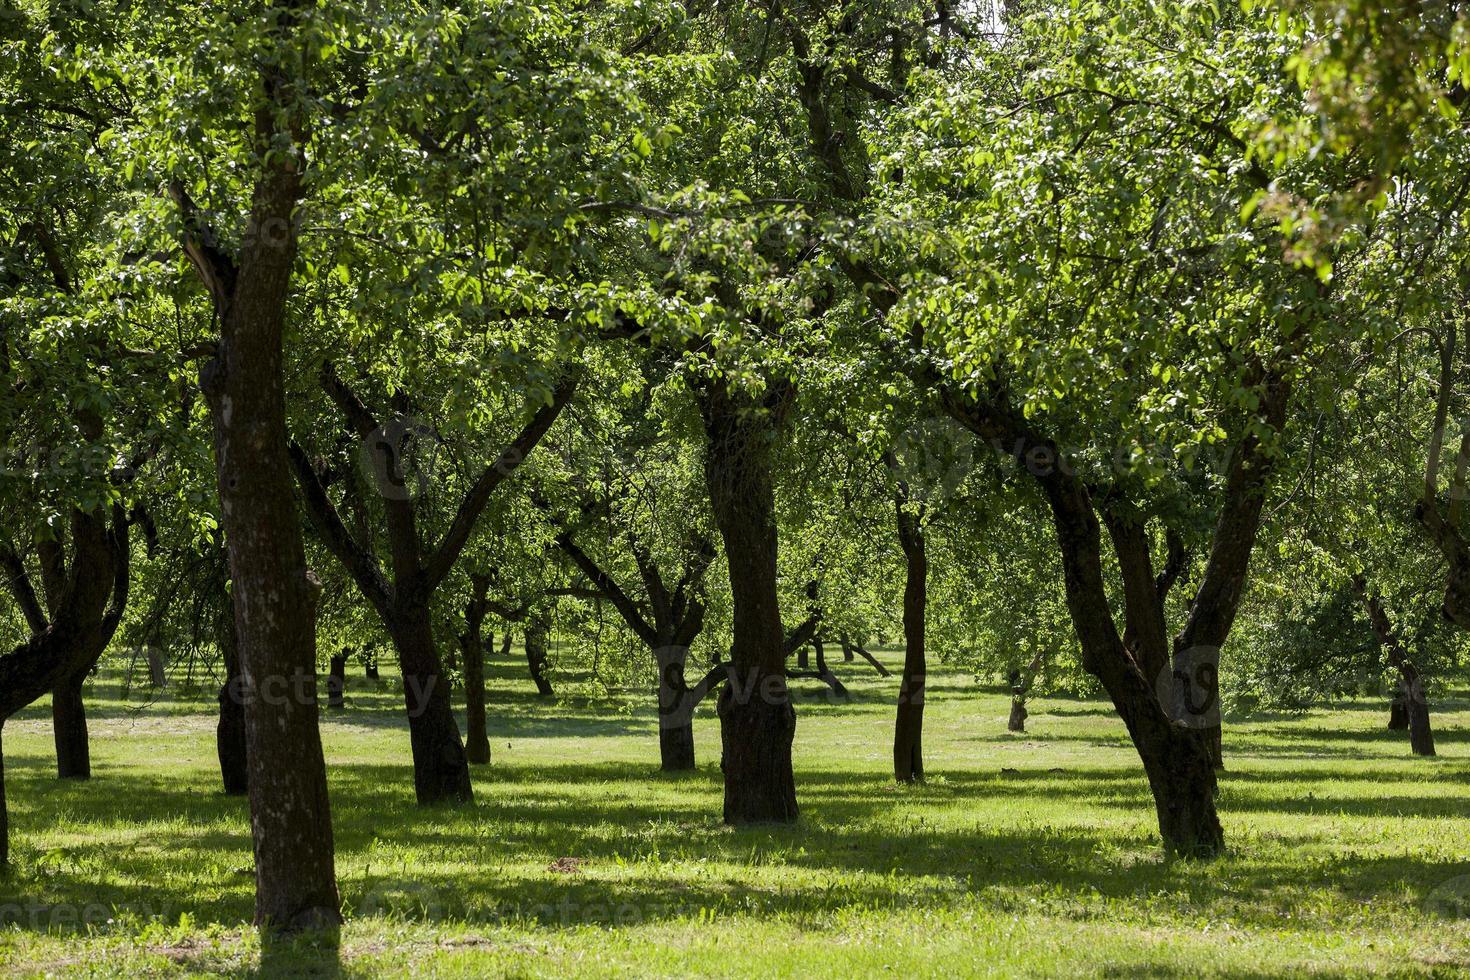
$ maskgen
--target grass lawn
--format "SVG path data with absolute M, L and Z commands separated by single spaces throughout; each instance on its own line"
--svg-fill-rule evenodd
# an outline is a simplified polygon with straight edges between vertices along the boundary
M 1037 700 L 1025 736 L 1005 732 L 1006 699 L 950 672 L 932 678 L 926 720 L 926 786 L 897 788 L 889 776 L 894 682 L 847 666 L 854 702 L 836 706 L 803 681 L 795 750 L 802 821 L 793 828 L 732 831 L 719 823 L 718 723 L 707 713 L 696 724 L 700 771 L 678 778 L 658 774 L 655 719 L 649 705 L 533 698 L 523 661 L 491 658 L 493 765 L 476 770 L 473 808 L 420 810 L 413 804 L 407 733 L 391 682 L 349 678 L 349 709 L 323 713 L 341 889 L 347 915 L 339 959 L 300 948 L 262 951 L 251 928 L 252 880 L 246 804 L 218 792 L 210 694 L 177 694 L 152 706 L 121 697 L 116 680 L 98 679 L 90 700 L 95 778 L 83 785 L 54 780 L 47 708 L 39 704 L 4 727 L 14 872 L 0 883 L 0 974 L 281 975 L 312 971 L 352 976 L 821 975 L 1349 976 L 1470 974 L 1470 894 L 1470 700 L 1436 704 L 1438 760 L 1412 759 L 1405 734 L 1384 732 L 1385 706 L 1353 703 L 1302 718 L 1262 715 L 1228 722 L 1221 808 L 1230 854 L 1207 865 L 1167 860 L 1157 845 L 1152 806 L 1136 757 L 1108 705 L 1091 701 Z

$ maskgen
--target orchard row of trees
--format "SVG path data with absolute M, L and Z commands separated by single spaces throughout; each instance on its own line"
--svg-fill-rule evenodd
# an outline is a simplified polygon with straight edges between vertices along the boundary
M 420 804 L 470 802 L 469 764 L 487 762 L 484 655 L 516 629 L 539 687 L 550 692 L 549 635 L 575 639 L 598 679 L 656 689 L 663 768 L 694 767 L 693 712 L 714 698 L 728 823 L 795 821 L 792 678 L 843 689 L 828 651 L 867 671 L 871 637 L 903 638 L 893 741 L 895 778 L 919 780 L 928 651 L 985 676 L 1010 675 L 1017 726 L 1037 685 L 1105 695 L 1130 733 L 1169 850 L 1210 857 L 1226 843 L 1215 805 L 1222 700 L 1299 705 L 1389 677 L 1417 752 L 1433 752 L 1425 685 L 1454 677 L 1470 620 L 1470 555 L 1462 506 L 1470 464 L 1464 218 L 1470 175 L 1458 6 L 1386 18 L 1348 6 L 1260 10 L 1213 3 L 683 3 L 319 5 L 303 0 L 209 4 L 8 0 L 0 22 L 4 107 L 0 342 L 4 564 L 14 648 L 0 657 L 0 720 L 51 694 L 59 776 L 89 775 L 83 683 L 116 638 L 205 654 L 221 679 L 220 756 L 226 789 L 250 795 L 260 924 L 287 931 L 340 921 L 316 688 L 324 664 L 338 686 L 344 650 L 389 649 L 400 678 Z M 455 681 L 467 700 L 468 743 L 455 720 Z

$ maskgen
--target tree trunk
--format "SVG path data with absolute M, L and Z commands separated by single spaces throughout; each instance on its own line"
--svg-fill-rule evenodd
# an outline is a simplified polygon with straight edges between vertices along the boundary
M 687 647 L 670 644 L 661 645 L 653 651 L 659 670 L 658 693 L 661 770 L 668 772 L 689 771 L 696 768 L 692 718 L 696 706 L 689 691 L 685 674 L 688 652 Z
M 903 623 L 905 638 L 905 655 L 898 699 L 893 751 L 895 779 L 901 783 L 923 781 L 922 736 L 926 672 L 927 551 L 921 513 L 910 510 L 905 489 L 897 501 L 899 536 L 906 560 L 906 578 L 903 599 Z
M 846 664 L 855 661 L 855 654 L 851 642 L 847 633 L 843 632 L 839 634 L 839 643 L 843 653 L 843 659 Z
M 332 709 L 340 710 L 345 708 L 345 685 L 346 655 L 339 654 L 330 658 L 329 673 L 327 681 L 328 707 Z
M 227 608 L 217 632 L 224 661 L 226 677 L 218 695 L 219 715 L 216 731 L 216 747 L 225 795 L 242 796 L 248 793 L 249 783 L 246 739 L 244 683 L 241 671 L 233 610 Z
M 1406 699 L 1401 693 L 1393 697 L 1390 707 L 1390 715 L 1388 725 L 1388 730 L 1409 730 L 1409 720 Z
M 554 690 L 549 676 L 546 649 L 547 624 L 541 614 L 533 614 L 527 626 L 525 634 L 525 651 L 530 675 L 536 686 L 539 696 L 548 698 L 554 696 Z
M 401 604 L 394 613 L 392 636 L 399 658 L 411 740 L 416 798 L 421 805 L 449 801 L 469 803 L 473 798 L 467 760 L 451 704 L 449 686 L 442 673 L 435 645 L 429 608 L 426 604 Z
M 1421 682 L 1416 673 L 1410 678 L 1405 671 L 1404 683 L 1406 690 L 1405 707 L 1410 735 L 1411 750 L 1416 756 L 1435 756 L 1436 752 L 1430 719 L 1430 712 Z
M 151 646 L 144 649 L 149 671 L 150 685 L 154 690 L 161 690 L 167 686 L 167 679 L 166 666 L 163 659 L 162 651 L 155 647 Z
M 373 652 L 366 652 L 363 654 L 364 664 L 364 675 L 366 679 L 377 680 L 380 678 L 378 657 L 375 651 Z
M 486 696 L 484 676 L 484 661 L 485 639 L 483 633 L 483 624 L 489 580 L 486 576 L 477 575 L 472 578 L 475 592 L 465 609 L 465 629 L 460 638 L 466 702 L 466 756 L 469 763 L 479 765 L 488 764 L 492 759 L 486 724 Z M 493 633 L 488 639 L 493 644 Z
M 1151 689 L 1145 693 L 1151 703 L 1146 713 L 1159 716 L 1152 723 L 1141 727 L 1141 737 L 1135 737 L 1153 793 L 1162 837 L 1172 851 L 1188 857 L 1212 857 L 1224 849 L 1223 833 L 1213 802 L 1217 786 L 1215 770 L 1207 745 L 1200 732 L 1170 724 Z
M 464 678 L 466 702 L 466 740 L 465 749 L 468 762 L 477 765 L 488 764 L 492 759 L 486 724 L 486 694 L 484 678 L 484 646 L 468 636 L 463 639 L 461 647 L 464 664 Z
M 9 865 L 8 805 L 6 793 L 3 745 L 3 731 L 4 719 L 0 719 L 0 870 L 8 869 Z
M 1432 756 L 1436 754 L 1430 720 L 1430 715 L 1422 679 L 1416 666 L 1408 655 L 1397 635 L 1378 595 L 1370 591 L 1365 576 L 1358 574 L 1352 580 L 1352 587 L 1363 603 L 1376 639 L 1387 654 L 1390 663 L 1400 674 L 1402 704 L 1410 733 L 1411 751 L 1419 756 Z M 1389 727 L 1393 727 L 1392 716 Z
M 704 470 L 713 512 L 725 545 L 733 607 L 732 673 L 717 702 L 722 732 L 722 767 L 725 779 L 724 818 L 727 823 L 794 822 L 798 816 L 791 751 L 796 721 L 785 677 L 786 647 L 778 600 L 778 547 L 770 453 L 778 426 L 773 416 L 794 394 L 787 384 L 776 382 L 766 405 L 735 396 L 719 380 L 710 382 L 701 394 L 701 410 L 708 440 Z
M 513 635 L 508 629 L 503 638 L 500 650 L 500 656 L 507 659 L 511 654 L 513 639 Z
M 88 780 L 91 774 L 88 729 L 83 696 L 83 686 L 91 668 L 90 663 L 72 671 L 59 682 L 52 694 L 52 718 L 58 777 L 64 779 Z
M 1030 715 L 1025 706 L 1025 695 L 1013 695 L 1007 728 L 1011 733 L 1025 733 L 1025 720 Z
M 255 114 L 257 147 L 273 151 L 264 155 L 238 263 L 223 255 L 201 227 L 181 183 L 170 188 L 185 213 L 185 248 L 220 311 L 221 334 L 217 352 L 201 369 L 200 386 L 210 406 L 223 528 L 227 544 L 242 672 L 246 680 L 245 717 L 258 924 L 266 933 L 337 927 L 342 920 L 335 875 L 333 836 L 316 695 L 316 604 L 322 586 L 307 567 L 292 473 L 287 454 L 283 353 L 284 320 L 296 250 L 295 212 L 302 193 L 303 161 L 292 142 L 298 136 L 281 125 L 297 122 L 293 85 L 280 66 L 290 58 L 260 58 L 263 87 L 273 103 Z M 280 16 L 277 35 L 282 55 L 292 42 L 298 8 L 289 5 Z

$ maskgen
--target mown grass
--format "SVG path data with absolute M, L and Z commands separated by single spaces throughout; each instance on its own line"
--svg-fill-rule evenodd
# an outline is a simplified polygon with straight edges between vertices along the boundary
M 1470 971 L 1469 700 L 1437 705 L 1439 759 L 1412 759 L 1402 733 L 1386 733 L 1382 705 L 1356 702 L 1300 718 L 1265 715 L 1231 721 L 1220 805 L 1231 851 L 1210 864 L 1169 861 L 1156 844 L 1151 799 L 1120 724 L 1105 704 L 1078 700 L 1036 701 L 1026 736 L 1005 732 L 1006 698 L 951 672 L 932 678 L 926 724 L 927 785 L 897 788 L 889 778 L 893 682 L 847 667 L 854 702 L 839 705 L 804 687 L 795 753 L 803 818 L 795 828 L 732 830 L 719 823 L 718 723 L 706 714 L 696 724 L 700 771 L 680 778 L 658 775 L 655 717 L 641 701 L 630 710 L 573 695 L 551 703 L 535 699 L 521 660 L 496 658 L 491 672 L 493 765 L 477 770 L 474 807 L 423 810 L 413 805 L 406 733 L 392 683 L 351 678 L 348 710 L 324 713 L 339 879 L 348 918 L 338 952 L 293 948 L 262 951 L 251 928 L 252 888 L 246 804 L 218 793 L 210 696 L 177 694 L 142 708 L 101 678 L 93 690 L 94 779 L 86 785 L 55 781 L 44 704 L 4 728 L 15 870 L 0 883 L 0 971 L 16 974 L 146 975 L 549 976 L 1070 975 L 1121 976 L 1460 975 Z

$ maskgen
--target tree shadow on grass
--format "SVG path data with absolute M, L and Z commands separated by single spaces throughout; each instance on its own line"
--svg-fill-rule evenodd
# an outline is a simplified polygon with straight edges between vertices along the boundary
M 973 901 L 1021 913 L 1035 911 L 1035 901 L 1064 902 L 1060 914 L 1085 914 L 1085 903 L 1175 896 L 1180 907 L 1273 926 L 1311 889 L 1337 893 L 1357 901 L 1405 902 L 1470 869 L 1470 865 L 1348 852 L 1332 863 L 1282 861 L 1298 833 L 1274 834 L 1275 843 L 1204 866 L 1165 859 L 1154 841 L 1151 802 L 1141 773 L 1131 768 L 950 774 L 923 787 L 897 788 L 875 773 L 802 769 L 797 776 L 804 817 L 796 826 L 730 829 L 718 823 L 720 781 L 712 766 L 680 778 L 657 777 L 641 764 L 590 762 L 502 768 L 472 808 L 423 808 L 412 805 L 408 766 L 338 765 L 331 775 L 341 887 L 350 915 L 557 929 L 580 925 L 619 926 L 708 914 L 783 915 L 813 923 L 845 908 L 898 909 Z M 196 770 L 166 790 L 157 781 L 123 774 L 57 787 L 35 757 L 22 757 L 12 776 L 17 844 L 55 813 L 87 841 L 46 851 L 18 847 L 20 873 L 0 883 L 0 905 L 43 910 L 13 923 L 19 929 L 70 934 L 84 927 L 65 907 L 106 909 L 125 931 L 152 917 L 169 924 L 186 911 L 194 922 L 238 926 L 252 915 L 249 835 L 244 802 L 208 791 Z M 1271 775 L 1231 773 L 1222 803 L 1228 834 L 1231 813 L 1455 816 L 1456 800 L 1340 798 L 1310 805 L 1274 795 Z M 941 818 L 954 801 L 980 798 L 1005 813 L 1034 801 L 1056 813 L 1050 824 L 956 825 Z M 1098 831 L 1085 825 L 1100 810 L 1137 816 L 1137 829 Z M 1324 786 L 1363 774 L 1327 769 L 1310 775 Z M 1299 839 L 1318 837 L 1322 828 L 1302 823 Z

